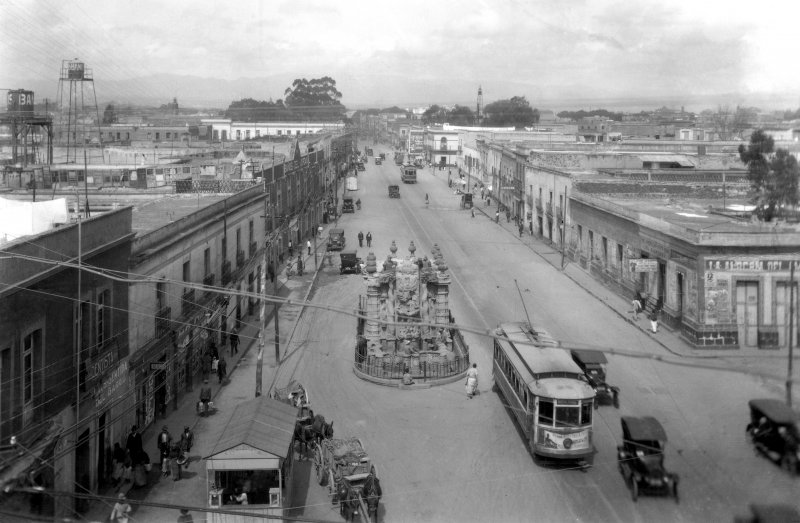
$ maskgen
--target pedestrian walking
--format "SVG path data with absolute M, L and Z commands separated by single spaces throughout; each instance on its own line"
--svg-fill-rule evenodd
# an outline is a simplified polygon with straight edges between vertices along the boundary
M 223 355 L 220 359 L 218 363 L 217 373 L 220 385 L 224 382 L 227 376 L 227 364 L 225 359 Z
M 658 329 L 658 310 L 654 309 L 651 313 L 649 317 L 651 328 L 652 333 L 657 333 Z
M 363 241 L 364 237 L 363 232 L 359 231 L 358 236 L 359 247 L 363 247 Z
M 300 255 L 298 255 L 297 262 L 297 271 L 298 275 L 302 276 L 304 268 L 303 261 Z
M 142 437 L 138 430 L 138 426 L 133 425 L 127 438 L 126 443 L 126 449 L 134 465 L 139 462 L 143 453 Z
M 637 289 L 634 294 L 632 302 L 632 313 L 634 321 L 638 321 L 638 314 L 642 311 L 643 301 L 643 297 Z
M 238 353 L 239 337 L 237 329 L 235 327 L 231 333 L 229 338 L 231 349 L 231 356 Z
M 132 510 L 131 506 L 128 504 L 125 493 L 118 493 L 118 500 L 113 507 L 109 520 L 113 523 L 128 523 L 129 515 Z
M 307 240 L 307 249 L 309 257 L 311 255 L 311 251 L 312 247 L 310 240 Z
M 471 208 L 471 217 L 473 218 L 475 217 L 475 213 L 474 208 Z
M 520 239 L 523 235 L 524 229 L 524 227 L 521 221 L 520 220 L 518 228 L 519 232 L 519 235 Z
M 184 508 L 180 509 L 180 514 L 177 519 L 177 523 L 194 523 L 194 522 L 193 518 L 188 509 Z
M 274 265 L 272 261 L 270 261 L 267 270 L 268 274 L 271 283 L 274 283 L 275 275 L 275 270 Z
M 507 223 L 511 222 L 510 221 L 510 211 L 507 209 L 505 213 L 507 219 Z
M 371 247 L 371 245 L 372 237 L 371 232 L 368 232 L 366 236 L 367 246 L 367 247 Z
M 495 214 L 495 219 L 496 223 L 499 223 L 500 213 L 498 209 Z
M 472 367 L 468 370 L 467 374 L 466 389 L 466 393 L 469 400 L 477 393 L 478 379 L 477 363 L 473 363 Z
M 158 434 L 157 445 L 161 461 L 162 475 L 165 476 L 169 475 L 170 471 L 169 466 L 169 454 L 171 449 L 172 437 L 168 430 L 168 428 L 166 425 L 162 427 L 162 432 Z
M 173 481 L 178 481 L 182 476 L 182 468 L 179 460 L 181 452 L 180 447 L 178 443 L 173 443 L 170 450 L 169 461 L 170 474 L 171 474 Z
M 293 255 L 293 244 L 291 240 L 290 241 L 289 239 L 288 244 L 289 257 L 292 257 Z

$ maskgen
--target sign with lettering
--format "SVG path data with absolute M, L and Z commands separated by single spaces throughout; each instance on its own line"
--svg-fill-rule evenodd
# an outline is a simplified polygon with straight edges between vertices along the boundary
M 87 373 L 87 381 L 91 381 L 105 374 L 117 361 L 117 350 L 107 350 L 96 359 L 92 359 L 87 365 L 86 371 Z
M 630 268 L 630 272 L 658 272 L 658 260 L 652 259 L 629 259 Z
M 95 408 L 100 408 L 112 399 L 123 390 L 127 390 L 125 386 L 128 380 L 128 365 L 127 361 L 123 361 L 116 367 L 112 370 L 99 386 L 94 389 Z
M 151 362 L 150 365 L 150 369 L 153 370 L 165 370 L 166 368 L 166 362 Z
M 706 260 L 706 271 L 752 272 L 776 272 L 789 271 L 793 263 L 796 270 L 800 270 L 800 260 L 783 260 L 752 258 L 741 258 L 737 259 L 717 260 Z

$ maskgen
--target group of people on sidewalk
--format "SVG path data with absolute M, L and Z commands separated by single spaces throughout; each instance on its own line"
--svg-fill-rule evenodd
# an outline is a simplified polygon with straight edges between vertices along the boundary
M 365 236 L 362 231 L 359 231 L 358 235 L 357 236 L 359 244 L 359 247 L 363 247 L 363 242 L 366 238 L 367 246 L 367 247 L 371 247 L 372 238 L 372 234 L 369 230 Z

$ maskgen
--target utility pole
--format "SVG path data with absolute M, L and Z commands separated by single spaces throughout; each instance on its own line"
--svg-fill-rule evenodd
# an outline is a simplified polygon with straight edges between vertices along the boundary
M 789 325 L 788 348 L 788 363 L 787 370 L 786 391 L 787 403 L 791 408 L 792 402 L 793 365 L 793 340 L 794 336 L 795 294 L 794 281 L 795 263 L 793 259 L 790 263 L 790 312 Z
M 267 243 L 267 226 L 268 194 L 266 190 L 266 178 L 264 175 L 264 219 L 265 227 L 264 234 L 265 242 L 262 262 L 261 279 L 259 291 L 261 295 L 259 312 L 260 316 L 260 329 L 258 337 L 258 350 L 256 368 L 255 397 L 262 396 L 263 366 L 263 355 L 265 344 L 266 329 L 267 325 L 266 308 L 266 287 L 268 248 Z
M 565 245 L 566 223 L 566 217 L 567 195 L 567 188 L 565 185 L 564 192 L 564 200 L 562 208 L 561 225 L 561 251 L 562 255 L 561 260 L 561 267 L 563 271 L 565 260 Z

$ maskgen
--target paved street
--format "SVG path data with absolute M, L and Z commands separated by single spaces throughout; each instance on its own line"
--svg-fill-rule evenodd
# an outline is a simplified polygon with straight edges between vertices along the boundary
M 384 491 L 379 520 L 388 522 L 445 521 L 731 521 L 736 514 L 746 514 L 749 501 L 794 502 L 799 482 L 756 455 L 745 441 L 744 428 L 748 421 L 747 400 L 754 397 L 783 397 L 783 383 L 734 372 L 671 365 L 651 359 L 609 356 L 609 382 L 621 388 L 621 409 L 602 406 L 595 421 L 596 458 L 589 472 L 540 466 L 529 456 L 511 416 L 491 387 L 491 344 L 487 338 L 469 332 L 465 336 L 480 372 L 480 396 L 468 402 L 460 382 L 428 389 L 402 390 L 363 382 L 352 371 L 356 320 L 351 316 L 319 308 L 283 307 L 279 315 L 283 361 L 279 368 L 272 366 L 272 323 L 266 334 L 264 389 L 296 379 L 308 387 L 315 411 L 334 421 L 335 437 L 359 437 L 376 465 Z M 349 247 L 357 246 L 357 232 L 373 232 L 373 247 L 357 249 L 363 259 L 370 250 L 383 260 L 393 239 L 402 256 L 413 239 L 419 255 L 430 255 L 434 242 L 440 246 L 452 277 L 450 305 L 458 324 L 484 331 L 502 322 L 526 319 L 515 279 L 533 322 L 565 342 L 618 349 L 678 361 L 785 375 L 786 352 L 727 351 L 699 361 L 676 335 L 663 328 L 655 335 L 648 333 L 646 319 L 632 324 L 627 313 L 628 301 L 612 293 L 571 263 L 561 270 L 561 254 L 527 235 L 520 238 L 513 223 L 494 223 L 494 208 L 477 201 L 476 216 L 459 208 L 459 198 L 447 185 L 447 171 L 420 170 L 416 185 L 400 184 L 401 199 L 388 199 L 387 184 L 399 184 L 399 173 L 386 146 L 377 146 L 375 152 L 387 152 L 387 162 L 358 174 L 362 210 L 340 219 Z M 196 418 L 191 397 L 164 421 L 175 435 L 185 424 L 195 426 L 196 444 L 186 479 L 175 482 L 165 478 L 144 491 L 131 491 L 131 499 L 204 506 L 206 480 L 201 456 L 210 449 L 227 415 L 238 402 L 254 397 L 256 318 L 248 318 L 241 355 L 228 385 L 215 389 L 218 413 L 207 419 Z M 620 441 L 620 415 L 653 415 L 662 422 L 670 439 L 666 454 L 666 468 L 680 475 L 681 504 L 668 498 L 644 497 L 634 504 L 616 466 L 616 446 Z M 353 309 L 366 288 L 361 275 L 340 275 L 336 255 L 333 266 L 321 268 L 311 289 L 313 274 L 284 281 L 285 296 L 339 309 Z M 316 480 L 310 461 L 297 461 L 292 515 L 317 520 L 342 521 Z M 177 511 L 140 506 L 134 514 L 134 521 L 175 521 Z M 92 513 L 98 521 L 105 519 L 111 508 L 96 505 Z M 145 449 L 154 449 L 154 430 L 145 437 Z M 432 199 L 426 208 L 425 193 Z M 195 522 L 204 516 L 194 512 Z

